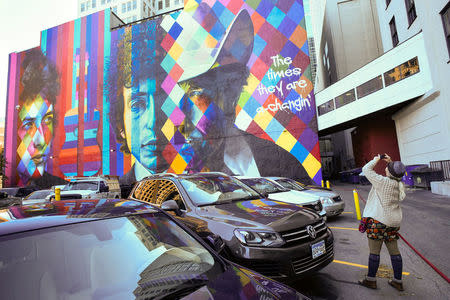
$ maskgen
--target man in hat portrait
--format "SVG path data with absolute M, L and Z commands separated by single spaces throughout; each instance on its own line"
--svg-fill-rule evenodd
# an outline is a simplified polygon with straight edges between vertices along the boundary
M 220 24 L 208 5 L 202 1 L 194 12 L 182 11 L 176 17 L 168 16 L 161 19 L 134 26 L 123 34 L 117 42 L 118 47 L 117 54 L 112 56 L 109 68 L 108 98 L 111 103 L 111 122 L 115 127 L 116 139 L 122 143 L 121 151 L 132 153 L 136 163 L 121 179 L 121 184 L 130 184 L 150 174 L 158 172 L 176 172 L 220 171 L 230 174 L 261 176 L 283 176 L 300 179 L 310 184 L 310 178 L 300 162 L 291 154 L 271 141 L 265 140 L 238 128 L 235 123 L 237 103 L 249 76 L 248 62 L 254 47 L 254 30 L 253 23 L 247 10 L 241 9 L 228 24 Z M 204 27 L 215 27 L 215 44 Z M 200 35 L 205 38 L 191 39 Z

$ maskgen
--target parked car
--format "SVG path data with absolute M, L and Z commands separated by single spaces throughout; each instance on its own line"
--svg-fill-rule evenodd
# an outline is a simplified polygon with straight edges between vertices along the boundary
M 0 189 L 0 208 L 5 208 L 11 206 L 17 205 L 21 205 L 22 203 L 22 199 L 28 195 L 32 192 L 37 190 L 37 187 L 31 186 L 27 186 L 23 187 L 14 187 L 4 188 Z
M 330 190 L 329 189 L 325 190 L 321 188 L 308 188 L 300 184 L 292 179 L 281 177 L 268 177 L 268 179 L 272 180 L 279 184 L 288 189 L 299 191 L 305 193 L 311 194 L 320 197 L 320 200 L 326 212 L 326 216 L 335 216 L 340 215 L 344 211 L 345 207 L 345 203 L 342 199 L 340 195 Z
M 46 189 L 42 190 L 38 190 L 33 192 L 26 197 L 22 200 L 22 205 L 30 205 L 39 203 L 48 202 L 49 200 L 50 195 L 51 195 L 55 192 L 51 189 Z
M 28 206 L 14 207 L 9 210 L 10 220 L 0 223 L 0 276 L 2 298 L 7 299 L 169 299 L 187 298 L 192 299 L 309 299 L 291 288 L 221 258 L 203 241 L 168 214 L 155 207 L 142 202 L 116 199 L 60 201 L 43 205 L 40 211 Z
M 290 189 L 284 187 L 277 183 L 261 177 L 233 176 L 238 179 L 265 197 L 271 199 L 285 202 L 300 205 L 304 207 L 309 208 L 315 211 L 321 216 L 326 217 L 326 212 L 323 208 L 319 196 L 300 192 Z
M 121 198 L 121 192 L 117 176 L 101 175 L 103 176 L 87 177 L 68 177 L 69 181 L 61 191 L 62 198 L 65 194 L 75 194 L 73 193 L 81 194 L 83 199 L 115 198 Z
M 315 211 L 284 202 L 262 198 L 260 194 L 235 178 L 222 173 L 212 173 L 184 174 L 180 175 L 170 174 L 160 174 L 147 177 L 136 184 L 130 195 L 130 199 L 142 200 L 160 206 L 164 209 L 173 211 L 177 218 L 200 235 L 214 234 L 220 236 L 225 243 L 225 247 L 221 254 L 233 261 L 256 271 L 264 275 L 281 280 L 294 278 L 322 268 L 333 260 L 333 236 L 322 218 Z

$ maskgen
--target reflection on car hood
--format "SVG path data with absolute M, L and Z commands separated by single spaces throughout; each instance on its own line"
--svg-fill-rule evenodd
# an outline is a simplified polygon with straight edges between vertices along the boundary
M 309 193 L 305 193 L 305 191 L 301 191 L 292 190 L 284 192 L 274 193 L 269 194 L 268 198 L 273 200 L 284 201 L 289 203 L 300 204 L 306 204 L 314 202 L 318 200 L 319 200 L 319 196 L 314 194 Z
M 301 226 L 305 226 L 318 220 L 317 214 L 307 209 L 294 205 L 283 202 L 268 200 L 270 199 L 259 199 L 255 200 L 237 201 L 231 203 L 207 206 L 197 208 L 197 213 L 204 218 L 222 223 L 226 223 L 241 227 L 245 227 L 265 229 L 269 227 L 277 231 L 282 231 Z
M 241 267 L 235 267 L 233 266 L 213 280 L 208 281 L 204 286 L 183 297 L 182 299 L 265 299 L 297 299 L 295 290 L 284 285 Z
M 61 191 L 60 193 L 61 195 L 70 194 L 79 194 L 83 196 L 92 195 L 90 194 L 94 194 L 98 193 L 96 191 L 88 190 L 69 190 L 67 191 Z
M 338 196 L 338 194 L 334 192 L 330 191 L 323 190 L 319 189 L 308 189 L 301 192 L 307 193 L 311 195 L 314 195 L 318 197 L 327 197 L 332 198 Z

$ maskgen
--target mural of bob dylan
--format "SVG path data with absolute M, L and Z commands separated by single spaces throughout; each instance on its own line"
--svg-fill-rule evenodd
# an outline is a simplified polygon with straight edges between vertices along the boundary
M 175 85 L 184 92 L 180 99 L 170 99 L 167 89 L 161 86 L 169 74 L 161 68 L 161 62 L 168 53 L 160 46 L 162 40 L 167 33 L 161 27 L 161 22 L 149 22 L 134 26 L 122 35 L 117 44 L 117 53 L 112 55 L 109 67 L 108 98 L 111 102 L 110 114 L 118 142 L 122 143 L 121 151 L 134 155 L 135 163 L 130 171 L 121 178 L 121 184 L 130 184 L 152 173 L 170 171 L 176 171 L 163 153 L 177 151 L 187 164 L 183 172 L 220 171 L 230 174 L 237 174 L 255 176 L 286 176 L 310 183 L 311 179 L 304 168 L 294 156 L 274 143 L 240 130 L 235 125 L 235 107 L 249 75 L 247 64 L 253 49 L 254 31 L 251 19 L 246 10 L 241 10 L 235 17 L 220 41 L 220 45 L 213 49 L 205 49 L 201 44 L 196 48 L 191 48 L 175 63 L 184 70 Z M 176 20 L 182 28 L 193 28 L 195 20 L 183 10 Z M 173 135 L 167 139 L 167 132 L 163 133 L 163 126 L 169 117 L 175 126 Z M 167 112 L 168 101 L 175 103 L 170 116 Z M 197 9 L 201 11 L 207 4 L 201 3 Z M 239 51 L 231 51 L 233 47 L 240 47 Z M 235 57 L 232 53 L 240 53 L 239 57 Z
M 18 161 L 17 170 L 19 177 L 18 185 L 35 185 L 41 188 L 49 188 L 54 185 L 63 184 L 68 183 L 63 179 L 47 172 L 47 163 L 51 153 L 51 147 L 56 121 L 55 107 L 56 97 L 59 92 L 59 75 L 53 63 L 49 61 L 38 47 L 26 52 L 22 65 L 22 75 L 20 79 L 20 88 L 18 116 Z

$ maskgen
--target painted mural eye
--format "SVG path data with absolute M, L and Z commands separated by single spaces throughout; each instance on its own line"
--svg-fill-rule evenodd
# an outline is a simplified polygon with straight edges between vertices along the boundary
M 197 96 L 197 97 L 203 94 L 204 90 L 203 88 L 193 88 L 189 91 L 188 95 L 189 97 L 193 97 Z
M 44 116 L 43 123 L 49 126 L 53 124 L 54 117 L 52 112 L 51 114 L 48 114 Z
M 137 98 L 130 101 L 130 108 L 132 112 L 136 113 L 140 113 L 146 110 L 146 102 L 144 99 L 140 98 Z
M 22 129 L 26 131 L 28 131 L 34 124 L 34 119 L 27 119 L 23 120 L 21 128 Z

